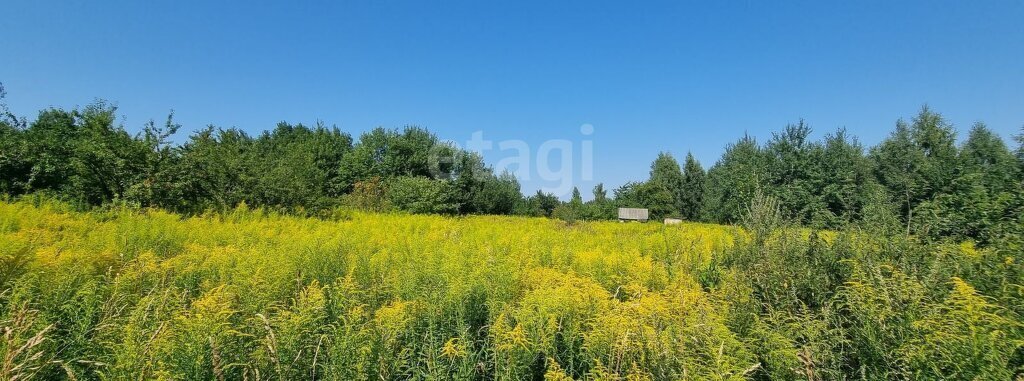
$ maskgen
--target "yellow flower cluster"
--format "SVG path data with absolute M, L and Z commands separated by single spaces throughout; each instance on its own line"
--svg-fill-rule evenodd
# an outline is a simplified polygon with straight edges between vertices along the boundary
M 77 213 L 58 203 L 0 202 L 0 326 L 7 334 L 0 352 L 12 360 L 0 375 L 14 377 L 14 370 L 78 378 L 207 379 L 522 379 L 526 378 L 618 380 L 683 379 L 744 379 L 777 353 L 780 365 L 800 362 L 799 353 L 782 343 L 759 349 L 730 329 L 730 322 L 750 321 L 753 291 L 749 282 L 736 282 L 737 272 L 715 270 L 724 251 L 749 238 L 739 228 L 695 223 L 672 225 L 605 222 L 566 223 L 549 219 L 493 216 L 450 217 L 346 212 L 341 220 L 308 219 L 241 208 L 232 213 L 185 217 L 163 212 L 113 209 Z M 943 340 L 940 318 L 921 322 L 917 329 L 935 333 L 906 345 L 908 358 L 918 359 L 919 349 Z M 957 292 L 948 300 L 950 312 L 984 303 L 968 285 L 957 283 Z M 854 280 L 844 286 L 846 300 L 870 307 L 873 285 Z M 974 245 L 946 246 L 956 258 L 980 258 Z M 755 319 L 749 332 L 764 332 L 766 342 L 776 336 Z M 817 232 L 817 237 L 831 243 L 835 235 Z M 903 288 L 918 298 L 927 290 Z M 706 281 L 729 286 L 708 290 Z
M 109 210 L 85 213 L 69 211 L 58 204 L 32 205 L 22 202 L 0 204 L 0 255 L 5 269 L 0 275 L 8 310 L 17 304 L 42 312 L 37 325 L 82 325 L 84 337 L 51 337 L 51 342 L 75 348 L 95 362 L 58 361 L 75 374 L 142 375 L 146 378 L 403 378 L 421 373 L 445 378 L 487 375 L 500 379 L 520 379 L 536 372 L 584 377 L 735 378 L 753 362 L 723 325 L 723 312 L 711 307 L 709 296 L 694 283 L 692 273 L 740 236 L 734 228 L 702 224 L 663 225 L 598 222 L 568 225 L 548 219 L 488 216 L 449 217 L 355 213 L 340 221 L 306 219 L 241 208 L 230 214 L 185 218 L 158 211 Z

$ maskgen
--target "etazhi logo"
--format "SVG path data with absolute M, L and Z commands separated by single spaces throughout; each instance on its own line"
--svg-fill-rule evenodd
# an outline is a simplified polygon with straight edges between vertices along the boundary
M 547 183 L 554 183 L 554 186 L 541 186 L 541 191 L 558 195 L 569 193 L 574 185 L 575 175 L 578 171 L 580 181 L 593 181 L 594 149 L 592 137 L 596 128 L 590 124 L 582 124 L 579 128 L 579 133 L 583 138 L 578 140 L 578 155 L 575 142 L 567 139 L 547 139 L 534 149 L 526 141 L 518 139 L 509 139 L 496 142 L 485 138 L 483 130 L 474 132 L 464 146 L 465 150 L 476 153 L 482 156 L 496 150 L 499 158 L 494 167 L 496 172 L 508 171 L 521 181 L 530 181 L 536 178 Z M 449 166 L 457 164 L 451 148 L 461 148 L 458 142 L 448 141 L 448 145 L 441 145 L 431 152 L 432 169 L 441 174 Z M 469 172 L 474 176 L 479 174 Z

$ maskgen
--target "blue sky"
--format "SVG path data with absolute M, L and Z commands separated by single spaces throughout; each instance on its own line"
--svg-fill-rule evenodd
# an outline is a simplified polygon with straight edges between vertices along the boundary
M 0 82 L 4 82 L 11 111 L 31 118 L 41 108 L 83 106 L 100 97 L 118 105 L 128 130 L 138 130 L 148 119 L 162 120 L 171 108 L 184 129 L 179 139 L 206 125 L 235 126 L 254 133 L 273 127 L 279 121 L 335 124 L 354 135 L 374 127 L 425 126 L 444 138 L 464 143 L 478 130 L 495 143 L 514 138 L 528 143 L 535 157 L 543 141 L 569 139 L 574 149 L 572 182 L 587 193 L 596 181 L 614 187 L 631 180 L 644 180 L 657 151 L 669 151 L 681 159 L 690 150 L 709 168 L 727 145 L 746 132 L 766 141 L 772 132 L 804 117 L 819 137 L 842 126 L 869 146 L 885 138 L 898 118 L 910 118 L 925 103 L 946 116 L 964 135 L 974 121 L 983 121 L 1006 138 L 1020 131 L 1024 119 L 1024 1 L 914 1 L 702 2 L 398 1 L 261 3 L 188 1 L 62 2 L 7 0 L 0 21 Z M 580 149 L 586 141 L 593 146 L 593 181 L 581 180 Z M 535 174 L 523 179 L 524 193 L 555 185 Z M 492 165 L 513 152 L 484 152 Z M 594 126 L 592 135 L 580 134 L 584 123 Z

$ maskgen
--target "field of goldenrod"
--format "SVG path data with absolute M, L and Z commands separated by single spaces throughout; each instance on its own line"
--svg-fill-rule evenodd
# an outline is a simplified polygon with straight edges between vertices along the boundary
M 719 312 L 689 274 L 733 239 L 733 228 L 695 224 L 666 227 L 656 224 L 587 223 L 570 226 L 548 219 L 485 216 L 458 218 L 426 216 L 356 214 L 338 222 L 263 214 L 241 209 L 230 215 L 189 218 L 158 212 L 73 213 L 22 203 L 0 205 L 0 252 L 8 265 L 0 275 L 13 330 L 11 340 L 49 339 L 13 356 L 21 363 L 39 354 L 41 368 L 57 360 L 61 372 L 99 372 L 110 378 L 326 378 L 345 379 L 426 377 L 445 378 L 491 374 L 499 378 L 522 378 L 534 371 L 629 373 L 647 362 L 700 375 L 738 376 L 754 362 L 723 324 Z
M 737 228 L 702 224 L 664 225 L 606 222 L 568 224 L 549 219 L 487 216 L 455 217 L 345 213 L 332 220 L 291 217 L 240 208 L 233 213 L 186 218 L 158 211 L 105 210 L 85 213 L 65 210 L 60 204 L 0 203 L 0 324 L 3 330 L 1 376 L 8 379 L 47 378 L 97 379 L 523 379 L 527 378 L 656 379 L 740 379 L 777 374 L 814 377 L 808 360 L 825 369 L 845 350 L 815 345 L 849 345 L 831 341 L 827 318 L 773 314 L 771 306 L 793 300 L 823 300 L 836 291 L 834 286 L 821 297 L 786 277 L 777 298 L 767 286 L 776 271 L 801 271 L 801 266 L 769 266 L 753 255 L 731 254 L 756 272 L 714 271 L 717 256 L 747 238 Z M 898 271 L 877 278 L 855 265 L 846 291 L 856 297 L 888 297 L 856 291 L 899 278 Z M 965 284 L 954 287 L 979 312 L 991 307 L 972 298 L 974 290 Z M 854 308 L 871 309 L 885 301 L 867 300 Z M 909 299 L 930 292 L 911 288 L 903 290 Z M 821 268 L 848 262 L 810 263 Z M 912 361 L 917 352 L 899 356 Z

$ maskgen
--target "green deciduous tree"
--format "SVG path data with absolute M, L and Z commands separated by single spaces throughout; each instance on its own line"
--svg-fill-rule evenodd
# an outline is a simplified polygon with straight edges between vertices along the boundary
M 393 207 L 414 213 L 447 214 L 459 213 L 459 206 L 457 193 L 452 183 L 446 180 L 435 180 L 424 177 L 401 176 L 390 180 L 387 186 L 388 199 Z
M 546 193 L 541 190 L 537 190 L 536 194 L 525 198 L 516 205 L 515 214 L 521 215 L 550 217 L 552 213 L 561 203 L 556 196 L 550 193 Z
M 599 183 L 593 188 L 592 192 L 594 197 L 593 201 L 597 202 L 603 202 L 607 201 L 607 192 L 604 188 L 603 183 Z
M 27 158 L 31 165 L 30 173 L 26 183 L 26 190 L 31 191 L 47 189 L 62 192 L 68 189 L 68 178 L 72 171 L 70 158 L 74 155 L 78 132 L 76 126 L 74 113 L 56 109 L 49 109 L 40 112 L 36 120 L 32 122 L 24 133 L 24 139 Z
M 774 134 L 772 139 L 764 149 L 767 169 L 765 179 L 766 191 L 780 201 L 782 209 L 802 223 L 809 223 L 815 219 L 817 214 L 826 210 L 824 203 L 820 196 L 816 180 L 821 177 L 818 164 L 821 150 L 819 145 L 808 138 L 812 128 L 801 120 L 798 124 L 786 126 L 783 132 Z
M 252 175 L 256 183 L 251 202 L 261 205 L 273 205 L 294 208 L 303 207 L 317 209 L 325 207 L 342 194 L 343 185 L 340 176 L 341 160 L 351 148 L 351 137 L 336 128 L 327 128 L 321 124 L 312 129 L 301 124 L 293 125 L 282 122 L 272 131 L 266 132 L 254 140 L 251 154 L 247 155 L 253 161 L 251 167 L 255 171 Z
M 356 182 L 374 177 L 389 178 L 400 176 L 418 176 L 431 177 L 429 157 L 438 143 L 437 137 L 418 127 L 408 127 L 403 131 L 376 128 L 361 135 L 359 141 L 353 148 L 351 153 L 343 157 L 341 164 L 341 177 L 340 186 L 347 191 Z
M 31 164 L 25 156 L 27 143 L 24 138 L 24 132 L 5 120 L 0 122 L 0 193 L 11 195 L 20 195 L 27 191 L 31 168 Z
M 582 205 L 583 203 L 582 197 L 578 187 L 573 187 L 572 193 L 571 194 L 571 198 L 569 203 L 573 205 L 578 206 Z
M 979 122 L 974 125 L 960 150 L 957 160 L 956 176 L 961 176 L 973 173 L 983 174 L 986 187 L 995 191 L 1005 191 L 1014 186 L 1018 175 L 1018 168 L 1015 156 L 1001 138 L 983 124 Z
M 763 187 L 767 171 L 765 156 L 754 138 L 748 135 L 727 147 L 719 161 L 708 171 L 706 192 L 702 209 L 702 215 L 704 220 L 713 222 L 728 223 L 739 221 L 756 190 Z
M 955 178 L 944 193 L 938 194 L 921 204 L 917 224 L 922 227 L 923 231 L 936 238 L 951 237 L 974 240 L 983 243 L 990 243 L 1004 233 L 1003 226 L 1012 225 L 1016 211 L 1015 194 L 1019 187 L 1016 159 L 1003 140 L 981 123 L 977 123 L 972 129 L 957 158 Z
M 516 205 L 522 198 L 520 185 L 516 177 L 509 172 L 505 171 L 496 176 L 488 172 L 484 178 L 481 186 L 478 191 L 474 194 L 473 203 L 473 212 L 484 214 L 512 214 Z
M 593 194 L 593 199 L 584 203 L 581 209 L 580 218 L 587 220 L 601 220 L 614 219 L 616 216 L 614 203 L 608 198 L 607 193 L 602 183 L 598 183 L 592 190 Z
M 69 199 L 93 205 L 125 198 L 127 191 L 144 177 L 148 147 L 141 141 L 132 137 L 120 126 L 115 125 L 116 108 L 100 101 L 81 110 L 67 111 L 56 109 L 45 110 L 24 132 L 23 159 L 30 164 L 29 176 L 24 185 L 25 191 L 54 191 Z
M 145 207 L 171 206 L 182 197 L 177 184 L 182 174 L 175 172 L 175 167 L 178 163 L 178 150 L 170 143 L 170 137 L 180 129 L 181 125 L 174 122 L 172 111 L 168 116 L 164 124 L 159 126 L 151 119 L 144 127 L 141 136 L 136 137 L 145 148 L 144 153 L 144 159 L 140 180 L 130 186 L 126 193 L 126 200 Z
M 911 135 L 916 147 L 924 157 L 920 171 L 925 181 L 925 185 L 923 198 L 927 199 L 936 194 L 945 191 L 955 177 L 957 150 L 955 146 L 956 134 L 951 125 L 939 114 L 924 106 L 914 119 L 911 128 Z
M 257 179 L 253 178 L 252 160 L 248 157 L 252 151 L 253 139 L 238 129 L 221 129 L 209 126 L 191 136 L 181 148 L 181 156 L 177 172 L 186 175 L 181 178 L 182 199 L 179 208 L 193 212 L 199 212 L 209 209 L 223 209 L 232 208 L 240 203 L 252 201 L 251 193 L 257 186 Z
M 896 131 L 886 140 L 872 151 L 872 158 L 875 163 L 875 172 L 879 182 L 887 187 L 902 205 L 904 219 L 909 234 L 912 225 L 914 210 L 920 203 L 948 190 L 954 180 L 957 163 L 957 151 L 954 144 L 955 133 L 952 127 L 942 117 L 924 106 L 909 127 L 901 121 L 897 123 Z
M 678 163 L 670 153 L 661 152 L 651 165 L 650 176 L 648 183 L 652 186 L 657 187 L 671 195 L 671 202 L 667 205 L 663 207 L 660 206 L 656 209 L 667 211 L 661 216 L 679 216 L 683 208 L 683 187 L 684 177 L 681 169 Z
M 27 143 L 24 136 L 25 122 L 10 112 L 6 104 L 6 93 L 2 83 L 0 83 L 0 194 L 19 195 L 27 191 L 28 181 L 31 169 L 31 164 L 26 156 Z
M 681 216 L 686 219 L 691 221 L 700 219 L 700 209 L 703 203 L 705 188 L 705 180 L 706 174 L 700 163 L 693 157 L 692 153 L 688 153 L 684 165 L 680 200 L 681 210 Z
M 843 224 L 862 219 L 864 210 L 874 193 L 882 191 L 871 172 L 871 164 L 863 149 L 857 140 L 848 136 L 845 130 L 841 129 L 826 137 L 813 164 L 817 167 L 812 182 L 823 206 L 823 210 L 815 213 L 811 221 L 814 225 L 831 228 L 837 228 Z
M 909 221 L 912 217 L 912 212 L 917 203 L 922 197 L 925 187 L 926 180 L 923 175 L 923 169 L 925 158 L 923 154 L 916 146 L 911 136 L 909 128 L 903 121 L 899 121 L 894 132 L 879 145 L 872 149 L 871 154 L 874 165 L 874 170 L 879 182 L 892 192 L 893 199 L 899 202 L 902 210 L 901 214 L 906 222 L 908 233 L 910 228 Z

